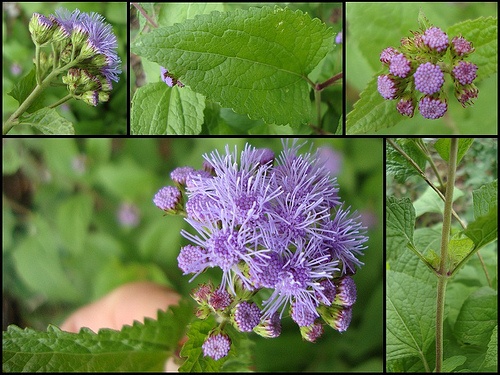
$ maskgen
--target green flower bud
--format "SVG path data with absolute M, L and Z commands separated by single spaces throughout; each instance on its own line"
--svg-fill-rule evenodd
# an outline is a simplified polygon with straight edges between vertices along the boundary
M 32 39 L 35 44 L 42 46 L 48 44 L 52 39 L 54 31 L 53 23 L 46 17 L 38 13 L 34 13 L 29 23 L 29 29 Z
M 93 106 L 97 106 L 97 105 L 99 101 L 99 93 L 96 91 L 86 91 L 86 92 L 82 94 L 81 99 L 86 103 Z

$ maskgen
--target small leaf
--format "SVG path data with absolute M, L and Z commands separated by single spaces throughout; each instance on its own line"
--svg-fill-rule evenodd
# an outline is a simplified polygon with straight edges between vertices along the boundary
M 74 135 L 75 133 L 72 123 L 60 115 L 55 109 L 47 108 L 43 108 L 30 114 L 25 113 L 20 117 L 19 124 L 29 125 L 47 135 Z
M 49 326 L 46 332 L 38 332 L 31 329 L 24 329 L 14 326 L 9 326 L 7 331 L 3 333 L 3 371 L 18 372 L 22 371 L 31 372 L 39 371 L 46 372 L 95 372 L 132 371 L 136 372 L 151 371 L 163 371 L 166 358 L 173 353 L 184 333 L 186 325 L 192 315 L 190 304 L 184 301 L 177 306 L 173 306 L 166 312 L 159 311 L 157 320 L 146 318 L 144 324 L 136 322 L 131 326 L 124 326 L 121 331 L 106 329 L 101 329 L 97 334 L 84 327 L 78 334 L 65 332 L 53 326 Z
M 483 287 L 469 296 L 463 305 L 455 323 L 454 332 L 458 340 L 463 344 L 477 345 L 486 347 L 489 343 L 492 331 L 497 324 L 497 292 L 489 287 Z
M 474 244 L 471 239 L 463 235 L 462 232 L 453 237 L 449 242 L 448 257 L 448 270 L 453 270 L 474 248 Z
M 232 108 L 239 113 L 245 113 L 254 119 L 262 119 L 269 123 L 298 125 L 306 123 L 311 119 L 310 88 L 305 78 L 333 46 L 334 31 L 318 19 L 311 19 L 308 14 L 281 8 L 262 7 L 225 13 L 215 11 L 206 15 L 199 15 L 180 24 L 157 29 L 139 38 L 132 47 L 133 52 L 165 67 L 189 87 L 226 107 Z
M 434 145 L 435 149 L 440 154 L 441 158 L 447 162 L 449 161 L 449 154 L 451 141 L 450 138 L 440 138 Z M 457 158 L 457 164 L 459 163 L 470 147 L 475 140 L 472 138 L 459 138 Z
M 132 101 L 131 118 L 131 134 L 136 135 L 145 134 L 168 135 L 196 135 L 200 133 L 204 118 L 203 113 L 205 106 L 205 100 L 203 96 L 193 91 L 187 87 L 180 88 L 177 86 L 170 88 L 163 82 L 157 82 L 139 88 L 135 93 Z
M 485 370 L 492 369 L 493 372 L 497 372 L 498 360 L 498 325 L 496 325 L 492 332 L 485 358 L 484 363 Z

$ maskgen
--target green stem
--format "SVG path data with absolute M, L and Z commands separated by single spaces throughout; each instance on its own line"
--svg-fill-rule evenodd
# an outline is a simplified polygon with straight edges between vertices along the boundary
M 448 248 L 451 224 L 453 197 L 457 159 L 458 140 L 452 137 L 451 142 L 446 185 L 445 203 L 443 217 L 442 237 L 441 242 L 441 248 L 438 283 L 437 290 L 436 323 L 436 372 L 442 372 L 443 354 L 443 335 L 444 313 L 445 298 L 446 286 L 449 276 L 446 269 L 448 262 Z
M 48 108 L 54 108 L 73 98 L 73 95 L 71 94 L 69 94 L 67 95 L 56 102 L 48 106 Z
M 37 85 L 41 85 L 41 74 L 40 55 L 40 45 L 37 43 L 35 43 L 35 54 L 36 74 L 36 79 Z
M 316 106 L 317 122 L 316 126 L 320 129 L 322 128 L 321 123 L 321 92 L 320 90 L 314 89 L 315 101 Z

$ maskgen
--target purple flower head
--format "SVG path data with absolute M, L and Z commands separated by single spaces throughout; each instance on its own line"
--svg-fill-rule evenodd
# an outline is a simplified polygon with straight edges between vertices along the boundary
M 323 326 L 321 323 L 317 322 L 309 326 L 304 326 L 300 327 L 300 331 L 302 336 L 305 340 L 313 343 L 316 342 L 319 337 L 321 337 L 324 331 Z
M 337 292 L 333 303 L 346 307 L 350 307 L 356 302 L 357 294 L 356 286 L 354 280 L 349 276 L 345 276 L 335 281 L 337 288 Z
M 400 99 L 401 100 L 397 103 L 396 107 L 399 113 L 406 116 L 413 117 L 415 109 L 414 100 L 408 97 L 404 97 Z
M 432 50 L 439 52 L 443 52 L 447 49 L 448 45 L 448 38 L 447 34 L 443 32 L 440 28 L 436 27 L 431 27 L 427 29 L 422 37 L 424 44 Z
M 231 344 L 231 341 L 228 336 L 222 333 L 214 334 L 210 335 L 205 341 L 202 346 L 202 351 L 203 349 L 204 356 L 208 356 L 215 360 L 218 360 L 222 358 L 227 356 L 229 352 Z
M 183 271 L 184 274 L 193 273 L 198 274 L 204 270 L 208 261 L 208 255 L 206 249 L 199 246 L 189 245 L 185 245 L 181 250 L 177 258 L 179 268 Z
M 325 305 L 330 306 L 333 302 L 337 293 L 337 288 L 333 282 L 329 279 L 325 279 L 319 282 L 320 286 L 323 289 L 318 288 L 316 291 L 316 296 L 320 303 L 324 304 Z
M 399 51 L 391 47 L 388 47 L 383 50 L 380 55 L 380 61 L 385 64 L 389 65 L 392 59 L 395 55 L 399 54 Z
M 184 87 L 184 85 L 179 81 L 170 73 L 167 71 L 169 70 L 163 67 L 160 67 L 161 73 L 161 79 L 170 87 L 172 87 L 176 85 L 180 87 Z
M 233 317 L 237 329 L 242 332 L 250 332 L 260 323 L 261 312 L 259 308 L 256 304 L 252 302 L 242 301 L 235 308 Z
M 472 43 L 471 43 L 461 36 L 459 37 L 454 37 L 452 40 L 452 49 L 457 56 L 465 56 L 473 52 L 474 50 Z
M 387 75 L 379 75 L 377 81 L 377 87 L 378 91 L 383 98 L 389 100 L 395 99 L 398 95 L 399 90 L 395 81 L 391 76 Z
M 311 326 L 319 315 L 316 311 L 316 309 L 311 307 L 308 303 L 302 303 L 302 301 L 293 301 L 291 308 L 291 316 L 293 320 L 297 323 L 299 327 Z
M 160 189 L 156 194 L 153 200 L 154 204 L 159 208 L 167 212 L 176 212 L 180 203 L 182 199 L 182 195 L 179 189 L 171 186 L 167 186 Z
M 335 39 L 335 43 L 338 44 L 342 44 L 343 40 L 343 34 L 342 30 L 336 35 Z
M 278 337 L 281 333 L 281 320 L 277 312 L 270 316 L 261 320 L 261 322 L 254 328 L 254 332 L 264 337 L 269 338 L 273 338 Z
M 186 181 L 189 175 L 196 171 L 195 170 L 195 169 L 191 167 L 178 167 L 172 171 L 170 175 L 172 180 L 178 185 L 182 186 L 186 184 Z
M 214 290 L 214 286 L 209 282 L 209 283 L 200 284 L 191 294 L 192 298 L 198 303 L 200 304 L 204 304 L 208 303 L 210 296 Z
M 118 82 L 121 71 L 121 61 L 116 51 L 117 47 L 117 40 L 110 24 L 106 23 L 104 17 L 96 13 L 83 13 L 76 9 L 71 13 L 65 8 L 60 8 L 55 11 L 55 15 L 50 15 L 50 20 L 59 26 L 59 34 L 55 37 L 61 40 L 73 38 L 73 43 L 79 42 L 84 40 L 84 46 L 81 47 L 81 53 L 87 58 L 103 55 L 104 64 L 99 67 L 101 73 L 106 79 Z
M 407 77 L 411 69 L 411 65 L 409 60 L 406 58 L 404 54 L 400 53 L 393 56 L 390 62 L 389 70 L 391 74 L 398 77 L 405 78 Z
M 340 332 L 346 331 L 350 324 L 352 317 L 352 307 L 345 307 L 333 304 L 335 305 L 329 306 L 320 306 L 318 309 L 320 315 L 326 323 L 332 327 Z
M 431 95 L 438 92 L 444 84 L 444 75 L 440 67 L 429 62 L 419 65 L 414 75 L 416 89 L 425 94 Z
M 224 289 L 219 288 L 214 291 L 210 294 L 208 302 L 211 307 L 215 310 L 223 310 L 227 308 L 231 303 L 232 302 L 232 298 L 230 294 Z
M 454 78 L 462 85 L 471 84 L 477 76 L 476 72 L 478 68 L 475 64 L 468 62 L 463 61 L 459 61 L 455 66 L 452 71 Z
M 139 223 L 140 219 L 139 210 L 137 206 L 131 203 L 122 203 L 119 208 L 117 213 L 117 217 L 120 224 L 124 227 L 130 227 L 128 228 L 136 227 Z
M 459 85 L 456 85 L 455 91 L 455 95 L 457 99 L 464 108 L 468 105 L 469 105 L 473 104 L 472 99 L 474 99 L 478 97 L 478 92 L 479 92 L 477 88 L 474 84 L 471 84 L 463 86 Z
M 438 98 L 433 98 L 428 96 L 424 96 L 419 102 L 419 110 L 421 114 L 424 118 L 431 119 L 437 119 L 443 117 L 447 110 L 447 105 L 446 101 L 443 101 Z

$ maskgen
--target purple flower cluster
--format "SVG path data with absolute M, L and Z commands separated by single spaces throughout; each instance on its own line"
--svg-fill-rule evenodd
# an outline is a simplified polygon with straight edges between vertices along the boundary
M 176 85 L 179 87 L 184 87 L 184 84 L 183 84 L 168 71 L 169 70 L 163 67 L 160 67 L 161 73 L 161 77 L 162 81 L 166 83 L 169 87 L 172 87 Z
M 318 152 L 300 154 L 301 143 L 284 141 L 284 150 L 276 157 L 270 149 L 258 149 L 247 145 L 239 155 L 236 148 L 231 152 L 227 146 L 224 154 L 215 151 L 205 156 L 204 171 L 192 171 L 181 179 L 187 200 L 185 207 L 186 220 L 194 230 L 180 232 L 193 243 L 182 248 L 178 258 L 179 266 L 184 273 L 197 275 L 209 268 L 216 267 L 222 270 L 221 283 L 215 291 L 210 286 L 201 298 L 198 293 L 195 298 L 201 306 L 197 315 L 203 317 L 209 312 L 219 313 L 213 303 L 215 293 L 224 302 L 220 307 L 222 316 L 230 316 L 232 324 L 241 332 L 254 331 L 267 337 L 276 337 L 281 331 L 280 320 L 288 306 L 292 319 L 301 327 L 312 327 L 306 332 L 311 338 L 319 333 L 320 306 L 324 306 L 324 313 L 327 317 L 331 308 L 350 308 L 356 297 L 356 290 L 350 277 L 362 264 L 357 257 L 363 255 L 367 238 L 358 217 L 344 207 L 339 196 L 337 181 L 321 163 Z M 262 295 L 257 301 L 250 301 L 255 294 Z M 339 323 L 332 320 L 329 324 L 335 328 Z M 177 169 L 171 176 L 182 175 Z
M 477 97 L 478 91 L 473 82 L 477 76 L 477 65 L 462 60 L 474 51 L 471 43 L 461 36 L 453 37 L 450 44 L 448 35 L 439 28 L 432 26 L 421 32 L 414 32 L 411 38 L 407 37 L 402 39 L 400 48 L 387 47 L 381 52 L 380 60 L 389 70 L 389 74 L 378 75 L 377 88 L 381 96 L 387 100 L 399 99 L 396 108 L 401 115 L 412 117 L 418 100 L 418 110 L 423 117 L 429 119 L 437 119 L 445 115 L 448 108 L 446 94 L 443 88 L 445 80 L 444 73 L 450 74 L 455 84 L 455 95 L 457 99 L 464 107 L 472 103 L 472 99 Z M 419 100 L 417 91 L 423 94 Z M 449 58 L 451 63 L 443 61 Z M 446 54 L 449 48 L 452 53 Z

